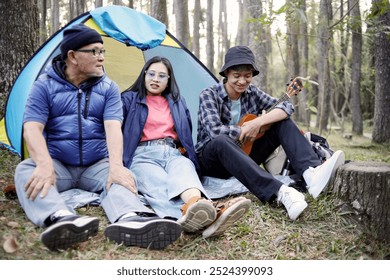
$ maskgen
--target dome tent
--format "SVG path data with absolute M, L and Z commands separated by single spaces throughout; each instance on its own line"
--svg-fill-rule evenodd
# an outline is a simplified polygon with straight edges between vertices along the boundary
M 23 122 L 23 114 L 28 95 L 33 83 L 40 75 L 44 73 L 54 57 L 60 54 L 60 44 L 63 37 L 63 31 L 77 24 L 82 23 L 96 30 L 102 35 L 106 52 L 104 65 L 107 75 L 118 84 L 122 91 L 133 83 L 147 60 L 157 55 L 166 57 L 171 61 L 178 85 L 190 111 L 193 125 L 193 137 L 195 142 L 197 125 L 197 114 L 199 99 L 199 93 L 205 88 L 217 82 L 216 77 L 182 44 L 167 30 L 164 24 L 147 15 L 123 6 L 106 6 L 87 12 L 73 20 L 47 40 L 30 59 L 19 74 L 13 85 L 7 101 L 4 118 L 0 122 L 0 146 L 4 146 L 16 153 L 23 159 L 27 157 L 27 151 L 23 144 L 22 126 Z

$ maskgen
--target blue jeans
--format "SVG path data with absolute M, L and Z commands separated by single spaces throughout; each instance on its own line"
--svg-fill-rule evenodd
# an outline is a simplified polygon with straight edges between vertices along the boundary
M 138 188 L 139 192 L 143 194 L 145 198 L 156 213 L 161 217 L 173 217 L 179 219 L 182 215 L 180 209 L 184 202 L 180 197 L 181 193 L 190 188 L 194 188 L 199 189 L 203 196 L 208 197 L 200 181 L 193 162 L 181 154 L 178 150 L 167 145 L 152 145 L 150 146 L 141 146 L 137 147 L 130 170 L 139 178 L 139 183 Z
M 101 194 L 101 204 L 110 222 L 112 223 L 118 220 L 120 216 L 129 212 L 133 212 L 154 213 L 154 212 L 141 203 L 137 195 L 122 186 L 114 183 L 107 194 L 106 190 L 106 186 L 109 170 L 109 164 L 108 159 L 103 159 L 88 167 L 82 167 L 68 166 L 63 164 L 57 160 L 53 160 L 56 178 L 56 187 L 51 187 L 45 198 L 40 198 L 39 195 L 32 201 L 28 199 L 24 190 L 25 185 L 31 176 L 36 166 L 32 159 L 26 159 L 19 164 L 15 171 L 15 184 L 19 201 L 26 214 L 30 221 L 39 226 L 45 227 L 45 221 L 50 215 L 59 210 L 68 210 L 75 213 L 74 208 L 66 204 L 60 193 L 75 188 L 81 189 L 85 191 Z

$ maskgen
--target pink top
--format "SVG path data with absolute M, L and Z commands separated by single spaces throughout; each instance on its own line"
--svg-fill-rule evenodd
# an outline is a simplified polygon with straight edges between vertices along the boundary
M 156 96 L 146 95 L 146 101 L 149 110 L 148 115 L 145 126 L 143 130 L 141 141 L 145 141 L 158 139 L 162 138 L 171 137 L 174 139 L 177 139 L 177 134 L 174 129 L 174 122 L 170 110 L 169 106 L 168 101 L 165 97 L 161 96 Z

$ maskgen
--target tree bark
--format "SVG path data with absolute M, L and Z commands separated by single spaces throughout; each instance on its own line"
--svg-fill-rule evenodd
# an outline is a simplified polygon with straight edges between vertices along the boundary
M 60 10 L 59 6 L 59 2 L 56 0 L 52 0 L 51 3 L 51 34 L 53 34 L 59 30 L 60 26 L 59 17 L 60 17 L 59 10 Z
M 95 0 L 95 8 L 102 7 L 103 5 L 103 0 Z
M 37 0 L 15 0 L 3 1 L 0 1 L 0 87 L 0 120 L 3 115 L 6 99 L 13 84 L 17 76 L 27 61 L 33 54 L 39 46 L 39 13 Z
M 166 27 L 168 27 L 168 23 L 167 6 L 166 0 L 152 0 L 151 5 L 151 16 L 155 18 L 161 22 L 165 24 Z
M 299 63 L 298 44 L 299 22 L 299 16 L 295 10 L 289 9 L 286 13 L 287 37 L 286 52 L 287 72 L 287 76 L 285 80 L 288 81 L 299 75 Z M 298 105 L 298 101 L 297 97 L 292 97 L 291 100 L 295 108 L 295 112 L 293 116 L 292 116 L 295 121 L 299 121 L 300 107 L 296 105 Z M 297 5 L 297 1 L 293 0 L 287 0 L 292 8 Z
M 330 0 L 320 0 L 320 8 L 321 12 L 319 16 L 318 29 L 317 40 L 318 62 L 319 90 L 318 102 L 317 123 L 317 127 L 319 127 L 319 133 L 321 134 L 323 130 L 327 131 L 327 126 L 329 113 L 330 89 L 330 82 L 329 59 L 329 43 L 331 38 L 330 34 L 329 25 L 329 10 Z
M 372 1 L 373 7 L 373 14 L 377 16 L 376 25 L 377 31 L 375 35 L 375 67 L 376 71 L 375 78 L 375 102 L 374 125 L 372 136 L 373 142 L 381 143 L 390 142 L 390 115 L 388 111 L 390 107 L 389 88 L 390 90 L 390 40 L 386 27 L 390 26 L 390 8 L 389 1 L 374 0 Z
M 331 190 L 348 206 L 353 208 L 357 213 L 368 233 L 380 240 L 390 242 L 390 164 L 375 162 L 351 162 L 340 167 L 337 171 L 337 175 Z
M 214 43 L 213 38 L 214 40 L 213 23 L 213 1 L 211 0 L 207 0 L 207 16 L 206 14 L 207 23 L 206 42 L 207 40 L 206 46 L 207 64 L 207 68 L 213 73 L 215 73 L 214 62 Z
M 179 1 L 174 1 L 174 7 L 176 23 L 176 36 L 179 41 L 181 41 L 182 44 L 188 48 L 190 48 L 189 43 L 190 36 L 189 35 L 189 29 L 188 8 L 188 0 L 183 0 Z
M 268 92 L 267 81 L 268 64 L 267 59 L 267 40 L 264 29 L 259 19 L 263 16 L 262 1 L 254 0 L 248 0 L 248 11 L 253 22 L 249 23 L 250 29 L 249 42 L 249 46 L 253 52 L 255 56 L 256 64 L 260 72 L 259 75 L 255 76 L 252 81 L 255 85 L 259 87 L 266 92 Z
M 194 55 L 199 58 L 200 56 L 200 32 L 201 12 L 201 7 L 200 0 L 195 0 L 194 7 L 193 29 L 193 45 L 192 43 L 193 51 Z
M 224 62 L 224 56 L 229 48 L 230 48 L 230 36 L 228 33 L 228 29 L 227 10 L 226 1 L 224 0 L 220 0 L 219 3 L 219 25 L 218 23 L 219 31 L 219 36 L 220 40 L 218 40 L 219 44 L 218 45 L 218 54 L 217 69 L 221 68 Z
M 308 75 L 309 48 L 308 43 L 308 26 L 307 21 L 301 20 L 299 24 L 298 46 L 299 64 L 299 75 L 305 77 Z M 298 120 L 303 123 L 308 130 L 310 126 L 310 112 L 308 108 L 307 101 L 307 93 L 308 91 L 307 86 L 298 94 L 298 103 L 300 109 L 298 113 Z M 306 0 L 300 0 L 300 6 L 303 14 L 305 18 L 307 18 L 306 11 Z
M 351 28 L 352 32 L 352 42 L 351 75 L 351 96 L 350 105 L 352 117 L 352 131 L 358 135 L 363 135 L 363 124 L 361 106 L 360 92 L 361 70 L 362 58 L 361 60 L 362 52 L 362 32 L 360 10 L 358 1 L 351 11 L 352 20 L 352 24 Z
M 47 1 L 45 0 L 39 0 L 39 11 L 41 16 L 40 17 L 39 26 L 40 24 L 40 44 L 42 44 L 46 41 L 47 37 L 47 28 L 46 24 L 47 14 Z

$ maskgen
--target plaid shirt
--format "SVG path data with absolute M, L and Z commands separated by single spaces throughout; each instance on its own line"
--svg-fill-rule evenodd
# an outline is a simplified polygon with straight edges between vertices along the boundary
M 232 103 L 225 90 L 223 82 L 222 82 L 201 91 L 200 98 L 198 116 L 197 145 L 196 143 L 195 147 L 197 154 L 203 149 L 204 145 L 212 139 L 221 134 L 227 135 L 235 140 L 239 138 L 241 130 L 240 126 L 236 125 L 230 125 L 231 115 L 230 111 Z M 263 110 L 267 110 L 278 101 L 278 100 L 265 93 L 252 84 L 250 84 L 246 91 L 241 96 L 241 117 L 246 114 L 252 114 L 257 115 L 262 114 Z M 284 110 L 290 117 L 294 110 L 293 105 L 288 101 L 283 101 L 275 107 Z

